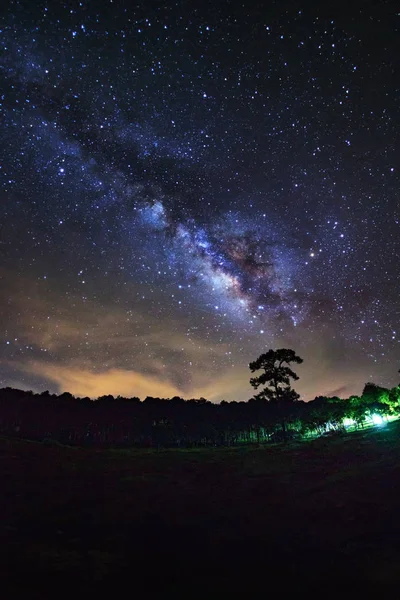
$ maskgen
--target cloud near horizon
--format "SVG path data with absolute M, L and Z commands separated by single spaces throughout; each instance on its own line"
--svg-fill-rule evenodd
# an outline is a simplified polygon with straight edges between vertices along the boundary
M 254 392 L 249 384 L 248 361 L 269 347 L 293 347 L 306 361 L 296 369 L 301 379 L 294 386 L 303 399 L 309 400 L 319 395 L 339 395 L 343 397 L 361 393 L 364 383 L 369 380 L 383 385 L 387 384 L 383 377 L 370 376 L 360 357 L 349 360 L 345 355 L 341 341 L 330 331 L 326 331 L 326 338 L 316 337 L 312 344 L 305 347 L 299 328 L 297 337 L 268 340 L 268 346 L 262 347 L 249 342 L 241 348 L 240 355 L 233 364 L 230 360 L 230 346 L 225 339 L 210 340 L 186 321 L 181 323 L 172 319 L 153 321 L 133 311 L 129 311 L 130 322 L 126 322 L 126 311 L 119 306 L 90 300 L 77 312 L 75 308 L 78 298 L 69 296 L 69 302 L 58 302 L 58 319 L 48 318 L 52 303 L 57 303 L 55 298 L 47 296 L 42 289 L 42 284 L 30 282 L 30 300 L 35 310 L 23 312 L 21 282 L 15 281 L 12 291 L 13 304 L 21 316 L 14 333 L 19 342 L 7 346 L 8 353 L 15 348 L 16 355 L 2 362 L 7 376 L 2 379 L 3 384 L 41 391 L 47 388 L 55 392 L 67 391 L 79 396 L 97 397 L 106 394 L 144 397 L 148 396 L 196 398 L 204 397 L 213 402 L 248 400 Z M 18 347 L 40 350 L 40 358 L 33 361 L 21 361 Z
M 147 396 L 169 398 L 176 396 L 187 398 L 196 398 L 203 397 L 214 402 L 219 402 L 224 399 L 229 400 L 237 399 L 238 393 L 243 392 L 243 400 L 247 400 L 252 394 L 247 378 L 247 371 L 233 373 L 229 371 L 221 373 L 220 377 L 207 381 L 199 373 L 199 381 L 192 384 L 189 388 L 181 389 L 166 378 L 161 378 L 159 374 L 155 375 L 145 375 L 132 370 L 117 368 L 112 368 L 98 372 L 74 365 L 66 366 L 37 362 L 25 365 L 25 372 L 45 380 L 55 385 L 59 393 L 69 392 L 76 396 L 95 398 L 104 395 L 110 394 L 114 396 L 137 397 L 143 399 Z
M 131 370 L 113 368 L 97 373 L 87 369 L 74 366 L 63 366 L 52 364 L 34 363 L 27 367 L 28 372 L 47 379 L 57 386 L 60 392 L 69 392 L 76 396 L 82 397 L 87 396 L 93 398 L 109 394 L 116 396 L 120 395 L 127 397 L 137 396 L 141 398 L 148 396 L 172 397 L 181 393 L 179 389 L 167 380 L 160 380 L 160 378 L 142 374 Z
M 82 368 L 75 364 L 64 366 L 38 362 L 26 364 L 24 371 L 49 382 L 59 393 L 69 392 L 76 396 L 94 398 L 110 394 L 114 396 L 137 397 L 143 400 L 147 396 L 170 398 L 174 396 L 179 396 L 187 399 L 203 397 L 213 402 L 240 400 L 246 401 L 251 398 L 254 392 L 249 384 L 249 374 L 247 368 L 223 371 L 220 375 L 213 378 L 205 378 L 202 373 L 198 373 L 197 381 L 192 381 L 190 386 L 179 387 L 167 378 L 159 373 L 153 375 L 140 373 L 136 371 L 122 368 L 111 368 L 97 372 L 89 368 Z M 338 389 L 339 380 L 324 381 L 324 373 L 310 384 L 296 385 L 296 389 L 301 393 L 302 399 L 310 400 L 318 395 L 334 396 L 338 394 L 343 397 L 361 393 L 361 388 L 349 378 L 342 387 Z

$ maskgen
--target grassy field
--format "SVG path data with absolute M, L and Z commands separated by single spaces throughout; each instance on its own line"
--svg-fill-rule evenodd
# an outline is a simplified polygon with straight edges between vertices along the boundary
M 238 594 L 270 596 L 304 588 L 326 597 L 335 586 L 344 590 L 354 586 L 358 589 L 398 590 L 400 579 L 400 422 L 332 439 L 325 438 L 285 448 L 280 446 L 170 451 L 98 451 L 10 439 L 0 439 L 1 488 L 0 503 L 1 527 L 1 552 L 0 569 L 3 597 L 57 598 L 85 593 L 96 598 L 101 591 L 112 593 L 124 586 L 127 595 L 146 598 L 161 590 L 161 597 L 184 593 L 186 597 L 232 597 Z

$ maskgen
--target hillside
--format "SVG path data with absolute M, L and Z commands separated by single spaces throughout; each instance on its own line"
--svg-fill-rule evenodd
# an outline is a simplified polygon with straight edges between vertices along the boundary
M 114 591 L 124 583 L 132 590 L 145 583 L 148 595 L 157 589 L 193 594 L 211 591 L 228 595 L 240 590 L 250 593 L 278 584 L 286 590 L 305 585 L 308 589 L 355 583 L 359 587 L 376 585 L 381 590 L 397 586 L 400 555 L 400 525 L 397 517 L 400 492 L 400 424 L 396 422 L 383 427 L 334 438 L 322 438 L 287 448 L 278 446 L 223 449 L 149 451 L 141 450 L 94 450 L 0 438 L 1 481 L 0 512 L 2 516 L 1 575 L 4 589 L 10 594 L 29 593 L 29 597 L 48 597 L 76 592 Z

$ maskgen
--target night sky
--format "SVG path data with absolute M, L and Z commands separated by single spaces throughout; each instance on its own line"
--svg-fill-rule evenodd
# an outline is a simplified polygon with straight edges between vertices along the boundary
M 0 19 L 0 159 L 0 385 L 36 390 L 68 391 L 80 396 L 116 395 L 205 397 L 211 400 L 246 400 L 252 396 L 248 363 L 269 348 L 292 347 L 304 360 L 296 388 L 306 400 L 320 394 L 346 397 L 361 390 L 367 380 L 387 386 L 397 385 L 400 362 L 399 260 L 400 256 L 399 147 L 400 135 L 399 12 L 394 3 L 369 2 L 333 10 L 315 7 L 320 3 L 262 2 L 147 2 L 139 3 L 105 2 L 4 2 Z

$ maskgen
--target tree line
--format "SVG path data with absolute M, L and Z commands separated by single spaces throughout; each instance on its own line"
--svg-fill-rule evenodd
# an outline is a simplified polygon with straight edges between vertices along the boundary
M 229 446 L 253 443 L 281 442 L 304 437 L 345 432 L 347 428 L 360 428 L 372 423 L 383 423 L 388 417 L 400 415 L 400 385 L 390 390 L 367 382 L 361 396 L 352 396 L 346 399 L 320 396 L 309 402 L 303 402 L 291 386 L 291 381 L 299 379 L 290 364 L 303 362 L 292 350 L 281 349 L 268 351 L 249 365 L 251 372 L 262 371 L 261 375 L 253 377 L 250 381 L 255 390 L 264 385 L 262 390 L 247 401 L 213 403 L 203 398 L 185 400 L 177 396 L 170 399 L 147 397 L 142 401 L 136 397 L 129 398 L 106 395 L 93 400 L 87 397 L 79 399 L 68 393 L 58 395 L 45 392 L 37 394 L 12 388 L 0 389 L 0 433 L 42 441 L 46 440 L 71 445 L 102 447 L 174 447 Z

